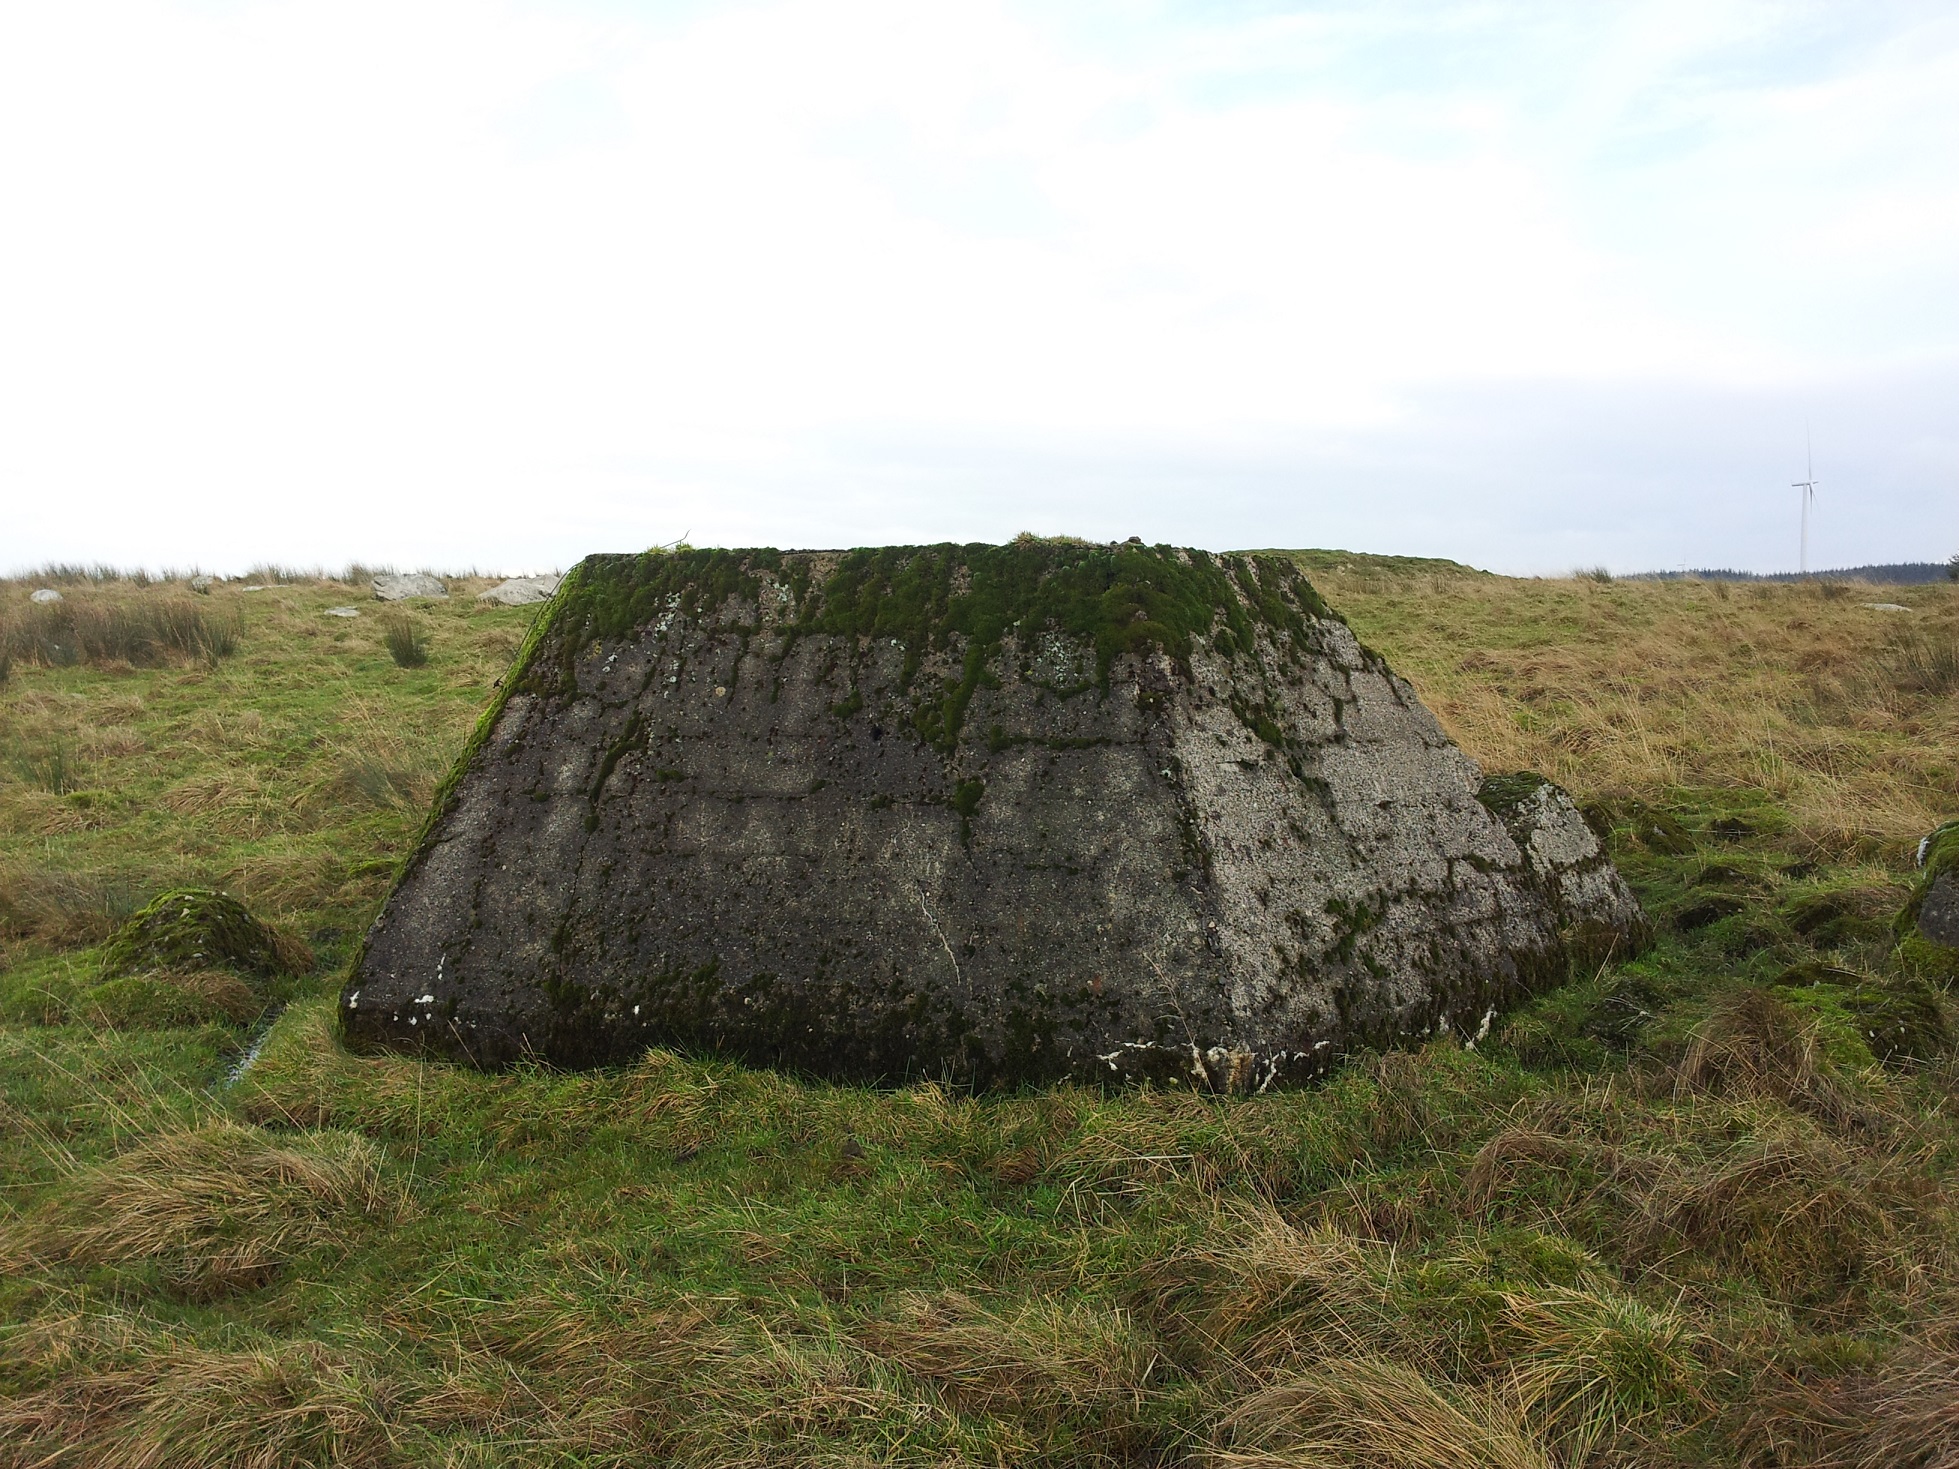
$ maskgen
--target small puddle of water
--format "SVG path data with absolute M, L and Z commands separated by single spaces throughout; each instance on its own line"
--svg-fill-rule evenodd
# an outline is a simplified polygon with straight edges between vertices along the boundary
M 249 1036 L 246 1050 L 231 1066 L 214 1091 L 225 1091 L 236 1085 L 256 1061 L 268 1039 L 272 1028 L 286 1007 L 282 1004 L 271 1008 L 256 1022 Z

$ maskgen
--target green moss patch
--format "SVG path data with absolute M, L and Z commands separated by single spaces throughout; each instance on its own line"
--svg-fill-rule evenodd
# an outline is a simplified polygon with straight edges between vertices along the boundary
M 1487 776 L 1480 783 L 1476 793 L 1478 801 L 1500 819 L 1508 818 L 1534 797 L 1549 781 L 1544 777 L 1529 770 L 1512 773 Z

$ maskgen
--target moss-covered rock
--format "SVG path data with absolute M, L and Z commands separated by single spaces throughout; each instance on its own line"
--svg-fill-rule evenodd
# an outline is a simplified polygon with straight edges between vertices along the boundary
M 1874 1060 L 1888 1064 L 1928 1062 L 1946 1054 L 1954 1039 L 1950 1020 L 1939 993 L 1922 978 L 1909 975 L 1882 977 L 1818 960 L 1805 960 L 1787 967 L 1772 981 L 1778 989 L 1796 992 L 1811 1011 L 1838 1021 L 1853 1032 Z
M 1779 915 L 1793 931 L 1814 947 L 1827 948 L 1864 941 L 1883 941 L 1889 929 L 1888 917 L 1896 902 L 1896 888 L 1862 883 L 1811 888 L 1795 894 L 1780 906 Z
M 304 945 L 257 920 L 238 899 L 214 890 L 187 888 L 166 891 L 138 912 L 102 948 L 103 975 L 113 977 L 151 971 L 186 973 L 214 969 L 228 970 L 258 981 L 307 972 L 314 961 Z
M 1858 985 L 1867 981 L 1868 976 L 1856 971 L 1818 959 L 1811 958 L 1801 960 L 1782 969 L 1771 981 L 1775 986 L 1783 988 L 1808 988 L 1820 985 Z
M 1921 981 L 1894 979 L 1884 983 L 1859 986 L 1843 994 L 1842 1005 L 1856 1019 L 1867 1046 L 1879 1062 L 1928 1062 L 1943 1056 L 1953 1045 L 1952 1027 L 1937 992 Z
M 1919 844 L 1920 877 L 1895 923 L 1895 931 L 1901 938 L 1914 933 L 1923 939 L 1948 948 L 1959 948 L 1959 821 L 1948 821 L 1934 830 Z

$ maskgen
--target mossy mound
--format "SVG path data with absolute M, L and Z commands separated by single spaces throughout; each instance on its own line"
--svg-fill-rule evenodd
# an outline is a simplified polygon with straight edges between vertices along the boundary
M 258 981 L 304 973 L 312 967 L 312 956 L 302 944 L 257 920 L 238 899 L 214 890 L 186 888 L 166 891 L 137 913 L 102 947 L 103 971 L 108 978 L 154 971 L 186 973 L 214 969 L 229 970 Z
M 1592 802 L 1586 809 L 1587 820 L 1597 829 L 1616 832 L 1645 850 L 1661 856 L 1692 856 L 1698 848 L 1694 837 L 1676 815 L 1637 799 Z
M 1895 891 L 1866 884 L 1812 890 L 1798 894 L 1782 906 L 1779 916 L 1807 942 L 1820 948 L 1871 940 L 1883 940 L 1888 928 L 1884 913 L 1895 899 Z
M 1934 1061 L 1949 1051 L 1953 1041 L 1952 1028 L 1937 994 L 1922 981 L 1896 980 L 1888 983 L 1864 985 L 1844 995 L 1842 1006 L 1855 1017 L 1867 1045 L 1877 1060 L 1888 1063 Z
M 1783 970 L 1773 981 L 1776 988 L 1803 993 L 1820 1013 L 1842 1017 L 1877 1061 L 1889 1064 L 1930 1062 L 1945 1054 L 1953 1046 L 1953 1030 L 1937 991 L 1923 979 L 1904 976 L 1886 979 L 1818 960 L 1804 960 Z

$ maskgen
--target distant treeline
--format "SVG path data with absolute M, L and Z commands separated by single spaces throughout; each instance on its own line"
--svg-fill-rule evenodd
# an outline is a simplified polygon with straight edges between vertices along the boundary
M 1954 573 L 1950 562 L 1919 562 L 1912 563 L 1874 564 L 1815 571 L 1804 574 L 1789 572 L 1763 574 L 1723 568 L 1706 568 L 1681 571 L 1658 571 L 1632 574 L 1625 579 L 1659 580 L 1688 579 L 1751 582 L 1788 583 L 1803 580 L 1852 580 L 1886 584 L 1907 584 L 1944 582 Z

